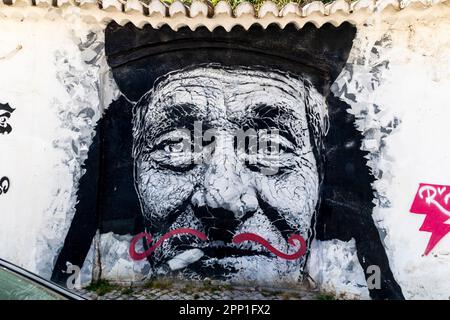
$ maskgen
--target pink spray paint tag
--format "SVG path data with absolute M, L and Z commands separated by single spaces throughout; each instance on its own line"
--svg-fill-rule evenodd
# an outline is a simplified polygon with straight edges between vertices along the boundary
M 415 197 L 410 210 L 411 213 L 422 214 L 426 215 L 422 225 L 419 230 L 432 233 L 431 234 L 429 241 L 425 250 L 424 255 L 428 255 L 430 252 L 450 230 L 450 186 L 420 183 Z

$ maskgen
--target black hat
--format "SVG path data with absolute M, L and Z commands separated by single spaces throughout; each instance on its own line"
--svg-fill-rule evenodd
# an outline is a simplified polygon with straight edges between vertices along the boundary
M 114 78 L 122 93 L 130 100 L 136 101 L 152 87 L 156 79 L 171 71 L 202 63 L 218 63 L 225 66 L 262 66 L 308 77 L 319 92 L 326 96 L 331 85 L 341 71 L 348 57 L 356 32 L 356 27 L 346 22 L 337 27 L 327 23 L 319 29 L 310 22 L 300 29 L 291 23 L 283 29 L 276 24 L 271 24 L 266 28 L 254 23 L 247 31 L 240 24 L 227 31 L 222 26 L 210 31 L 205 27 L 200 27 L 193 31 L 186 26 L 175 31 L 166 24 L 157 30 L 149 24 L 140 29 L 129 23 L 123 27 L 114 22 L 108 25 L 105 32 L 106 43 L 105 48 L 108 63 L 112 69 Z

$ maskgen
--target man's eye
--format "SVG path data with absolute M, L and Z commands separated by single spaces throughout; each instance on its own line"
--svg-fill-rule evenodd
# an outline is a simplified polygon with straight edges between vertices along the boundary
M 177 172 L 184 172 L 190 170 L 194 167 L 194 162 L 192 156 L 191 147 L 191 142 L 187 139 L 183 139 L 183 137 L 177 137 L 175 138 L 170 138 L 161 141 L 153 147 L 153 149 L 150 153 L 151 159 L 160 167 L 164 169 L 168 169 Z
M 294 152 L 293 149 L 289 148 L 288 146 L 280 145 L 270 145 L 266 147 L 259 150 L 259 153 L 263 156 L 268 156 L 277 155 L 289 152 Z
M 177 153 L 185 151 L 184 149 L 185 147 L 184 143 L 180 142 L 168 142 L 163 146 L 163 150 L 166 152 L 171 153 Z
M 282 173 L 294 165 L 293 158 L 296 154 L 294 145 L 284 138 L 274 137 L 276 138 L 263 140 L 263 142 L 259 141 L 257 149 L 253 145 L 253 148 L 247 147 L 245 155 L 244 155 L 246 166 L 252 171 L 270 175 Z
M 178 145 L 182 144 L 183 139 L 181 138 L 170 138 L 158 142 L 158 143 L 153 146 L 153 150 L 160 150 L 169 151 L 174 150 L 174 148 Z

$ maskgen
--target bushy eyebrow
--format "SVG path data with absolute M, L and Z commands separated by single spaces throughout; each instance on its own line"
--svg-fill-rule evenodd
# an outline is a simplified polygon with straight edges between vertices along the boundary
M 164 121 L 161 123 L 154 124 L 151 136 L 147 136 L 151 138 L 152 144 L 159 137 L 172 131 L 178 129 L 186 129 L 194 133 L 194 126 L 196 121 L 201 121 L 201 127 L 203 132 L 211 128 L 210 124 L 203 120 L 206 118 L 205 111 L 194 104 L 188 103 L 183 103 L 179 104 L 169 105 L 161 110 L 164 114 Z
M 168 105 L 160 109 L 160 112 L 164 114 L 163 118 L 164 120 L 159 123 L 152 124 L 153 130 L 151 138 L 153 140 L 162 135 L 175 129 L 185 128 L 189 130 L 193 130 L 195 121 L 201 120 L 201 113 L 199 109 L 196 105 L 188 103 L 181 103 L 183 104 Z
M 188 128 L 193 127 L 194 121 L 199 120 L 201 113 L 199 109 L 196 105 L 188 103 L 179 104 L 171 105 L 163 109 L 167 119 L 167 121 L 172 127 L 181 128 Z
M 293 134 L 290 126 L 286 123 L 286 119 L 295 118 L 294 112 L 286 108 L 276 105 L 258 104 L 249 108 L 245 116 L 239 120 L 244 130 L 250 129 L 251 128 L 257 130 L 265 129 L 268 130 L 278 129 L 280 135 L 295 145 L 299 145 Z

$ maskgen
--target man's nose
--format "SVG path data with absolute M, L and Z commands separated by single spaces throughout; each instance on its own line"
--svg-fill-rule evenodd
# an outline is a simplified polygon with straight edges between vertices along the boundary
M 216 147 L 207 166 L 204 178 L 204 188 L 205 192 L 204 201 L 207 206 L 213 208 L 221 208 L 230 211 L 239 219 L 243 218 L 248 212 L 254 212 L 258 206 L 258 202 L 252 178 L 251 172 L 245 169 L 242 162 L 238 158 L 234 149 L 234 136 L 226 135 L 228 136 L 221 135 L 217 139 Z

